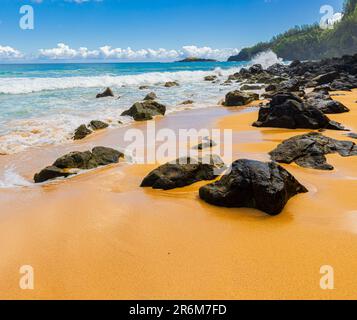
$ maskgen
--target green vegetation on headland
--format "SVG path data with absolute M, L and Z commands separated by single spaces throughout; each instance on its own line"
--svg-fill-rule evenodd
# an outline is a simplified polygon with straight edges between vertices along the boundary
M 301 26 L 297 26 L 280 35 L 274 37 L 271 41 L 259 43 L 252 47 L 243 49 L 238 55 L 230 57 L 227 61 L 248 61 L 261 52 L 271 50 L 285 60 L 314 60 L 357 53 L 357 0 L 346 0 L 344 7 L 344 15 L 341 21 L 335 24 L 333 29 L 322 29 L 318 24 Z

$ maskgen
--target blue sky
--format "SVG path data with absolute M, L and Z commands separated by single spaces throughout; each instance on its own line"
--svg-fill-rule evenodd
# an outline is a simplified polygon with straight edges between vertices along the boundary
M 308 24 L 319 21 L 321 17 L 319 11 L 321 6 L 327 4 L 332 6 L 336 12 L 341 12 L 343 0 L 179 0 L 35 0 L 1 0 L 0 19 L 0 46 L 17 50 L 23 56 L 38 55 L 40 48 L 45 58 L 53 56 L 60 57 L 61 52 L 73 57 L 81 46 L 89 51 L 81 55 L 89 58 L 94 55 L 96 49 L 105 47 L 109 54 L 122 54 L 120 50 L 110 51 L 119 47 L 126 51 L 129 46 L 134 53 L 141 50 L 150 48 L 155 50 L 162 48 L 170 53 L 162 52 L 162 56 L 175 55 L 175 51 L 182 55 L 187 55 L 192 52 L 198 54 L 202 51 L 205 56 L 220 54 L 220 49 L 238 49 L 262 41 L 268 40 L 273 36 L 295 25 Z M 35 15 L 35 30 L 21 30 L 19 26 L 19 7 L 25 4 L 32 4 Z M 57 47 L 59 42 L 63 44 L 54 51 L 43 51 Z M 231 53 L 227 50 L 222 55 Z M 151 55 L 159 54 L 155 51 Z

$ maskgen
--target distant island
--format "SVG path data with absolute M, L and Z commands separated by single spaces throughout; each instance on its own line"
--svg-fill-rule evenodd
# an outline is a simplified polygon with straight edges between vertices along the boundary
M 182 60 L 178 61 L 175 62 L 181 62 L 179 63 L 184 62 L 217 62 L 217 60 L 211 59 L 206 59 L 194 57 L 189 57 Z
M 335 24 L 333 29 L 322 29 L 317 23 L 313 25 L 298 26 L 291 29 L 284 33 L 274 37 L 270 42 L 261 42 L 251 47 L 245 48 L 237 55 L 229 57 L 228 61 L 248 61 L 258 54 L 265 51 L 270 50 L 276 53 L 279 57 L 289 61 L 298 60 L 313 60 L 345 55 L 351 55 L 355 53 L 357 46 L 357 0 L 346 0 L 344 5 L 343 16 L 341 21 Z

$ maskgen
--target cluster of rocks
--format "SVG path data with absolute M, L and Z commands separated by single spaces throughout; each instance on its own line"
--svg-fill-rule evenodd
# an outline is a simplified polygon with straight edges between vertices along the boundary
M 79 140 L 83 139 L 94 132 L 95 131 L 104 129 L 108 127 L 110 125 L 109 124 L 102 121 L 97 120 L 93 120 L 87 125 L 83 124 L 81 125 L 75 130 L 73 138 L 75 140 Z
M 66 178 L 72 175 L 77 174 L 79 170 L 87 170 L 115 163 L 118 163 L 120 158 L 124 156 L 124 154 L 116 150 L 110 148 L 102 147 L 96 147 L 91 150 L 93 151 L 78 152 L 78 151 L 67 154 L 57 159 L 52 165 L 45 168 L 35 175 L 34 178 L 35 183 L 40 183 L 61 177 Z
M 320 61 L 310 61 L 306 62 L 294 61 L 290 65 L 278 64 L 273 65 L 265 70 L 260 64 L 254 65 L 248 69 L 244 67 L 238 72 L 229 76 L 226 82 L 227 85 L 234 82 L 245 83 L 249 85 L 256 84 L 263 84 L 266 86 L 267 96 L 271 93 L 275 93 L 279 91 L 292 92 L 298 95 L 303 94 L 306 88 L 312 88 L 323 85 L 328 86 L 330 90 L 334 91 L 339 90 L 350 90 L 357 87 L 357 54 L 353 56 L 344 56 L 340 58 L 327 59 Z
M 238 208 L 245 207 L 258 209 L 270 215 L 279 215 L 290 198 L 300 193 L 308 192 L 308 190 L 302 185 L 287 171 L 276 163 L 272 162 L 267 163 L 256 161 L 241 159 L 236 161 L 231 165 L 229 173 L 222 176 L 220 180 L 200 188 L 199 192 L 200 198 L 210 204 L 218 206 L 233 208 Z M 155 189 L 159 189 L 168 190 L 189 185 L 199 181 L 210 180 L 215 180 L 218 176 L 215 169 L 220 168 L 224 168 L 224 164 L 219 158 L 210 164 L 203 164 L 199 161 L 192 164 L 190 157 L 187 164 L 182 164 L 182 159 L 178 159 L 174 162 L 163 165 L 151 172 L 142 182 L 141 187 L 151 187 Z
M 293 129 L 321 129 L 342 130 L 346 130 L 341 124 L 331 120 L 318 108 L 304 101 L 300 98 L 291 93 L 277 93 L 272 98 L 269 104 L 260 108 L 258 120 L 252 124 L 256 127 L 269 127 Z
M 296 136 L 289 139 L 280 144 L 277 148 L 270 152 L 270 155 L 273 160 L 280 163 L 285 163 L 289 164 L 293 162 L 302 167 L 323 170 L 334 170 L 333 166 L 327 163 L 326 154 L 338 153 L 340 155 L 344 157 L 355 156 L 357 155 L 357 146 L 354 142 L 348 141 L 341 141 L 330 138 L 316 132 L 312 132 L 307 134 Z

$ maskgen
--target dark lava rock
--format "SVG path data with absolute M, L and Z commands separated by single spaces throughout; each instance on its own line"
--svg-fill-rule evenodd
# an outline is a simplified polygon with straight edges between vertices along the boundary
M 145 101 L 149 100 L 153 100 L 157 99 L 157 95 L 153 92 L 148 93 L 145 97 L 144 100 Z
M 204 77 L 204 80 L 207 81 L 213 81 L 217 80 L 217 76 L 215 75 L 212 75 Z
M 300 91 L 300 88 L 303 84 L 304 83 L 300 80 L 296 78 L 295 78 L 285 81 L 282 82 L 279 87 L 280 91 L 289 92 L 295 92 Z
M 65 155 L 59 158 L 54 162 L 53 166 L 57 167 L 61 169 L 70 169 L 74 168 L 87 170 L 90 169 L 96 168 L 98 165 L 95 158 L 94 158 L 92 153 L 90 151 L 80 152 L 76 151 Z
M 99 146 L 92 149 L 92 155 L 95 160 L 97 164 L 97 166 L 103 166 L 115 163 L 118 163 L 119 159 L 125 156 L 124 155 L 124 154 L 116 150 L 111 148 L 103 147 Z
M 192 158 L 181 158 L 163 165 L 153 171 L 146 176 L 141 185 L 141 187 L 151 187 L 154 189 L 170 190 L 171 189 L 187 186 L 199 181 L 206 180 L 214 180 L 218 175 L 216 169 L 224 168 L 224 164 L 218 156 L 213 156 L 210 161 L 197 160 Z
M 277 90 L 277 86 L 273 84 L 271 84 L 265 87 L 266 92 L 272 92 Z
M 277 162 L 290 164 L 290 163 L 294 162 L 302 167 L 324 170 L 333 170 L 333 165 L 328 164 L 325 156 L 326 154 L 337 153 L 344 157 L 353 156 L 357 155 L 357 146 L 352 141 L 339 141 L 322 135 L 319 133 L 313 132 L 307 134 L 296 136 L 289 139 L 280 144 L 277 148 L 270 153 L 271 159 Z
M 78 152 L 79 151 L 72 152 L 61 157 L 56 160 L 53 165 L 48 167 L 44 169 L 39 173 L 34 176 L 35 183 L 39 183 L 43 182 L 60 177 L 68 177 L 77 173 L 72 169 L 80 169 L 85 170 L 97 168 L 97 167 L 111 164 L 119 162 L 119 158 L 125 156 L 120 152 L 111 148 L 101 147 L 95 147 L 92 151 Z
M 258 127 L 269 127 L 293 129 L 301 128 L 306 129 L 322 129 L 341 130 L 345 130 L 343 126 L 340 124 L 331 120 L 317 108 L 304 104 L 300 98 L 290 93 L 278 93 L 272 97 L 270 104 L 266 107 L 260 108 L 258 120 L 252 125 Z
M 357 139 L 357 134 L 355 133 L 350 133 L 346 135 L 349 137 L 355 139 Z
M 139 86 L 139 90 L 144 90 L 149 89 L 149 86 L 145 85 L 141 85 L 143 86 Z
M 256 90 L 260 90 L 264 87 L 263 85 L 253 84 L 245 84 L 240 87 L 240 90 L 247 91 L 252 90 L 250 91 Z
M 91 130 L 87 128 L 87 126 L 83 124 L 84 125 L 79 126 L 75 131 L 73 139 L 75 140 L 79 140 L 83 139 L 87 136 L 91 134 L 92 132 Z
M 70 171 L 53 166 L 49 166 L 44 169 L 39 173 L 34 175 L 34 182 L 37 183 L 41 183 L 50 180 L 62 177 L 66 178 L 76 173 L 71 173 Z
M 321 85 L 324 84 L 330 83 L 336 79 L 339 78 L 340 74 L 338 72 L 334 71 L 317 76 L 311 80 Z
M 267 72 L 274 75 L 280 75 L 286 72 L 287 68 L 288 67 L 282 64 L 277 63 L 273 65 L 269 67 L 268 66 Z
M 212 148 L 216 146 L 217 145 L 213 140 L 209 139 L 205 139 L 205 141 L 199 144 L 192 149 L 194 149 L 201 150 L 209 148 Z
M 194 101 L 192 100 L 188 100 L 184 101 L 180 104 L 183 105 L 189 105 L 194 103 Z
M 232 106 L 241 106 L 246 105 L 254 101 L 259 99 L 259 95 L 254 93 L 243 93 L 237 90 L 227 93 L 225 100 L 224 105 L 229 107 Z
M 335 114 L 349 112 L 350 110 L 345 106 L 341 103 L 332 99 L 329 94 L 329 93 L 323 90 L 320 91 L 311 93 L 306 96 L 306 102 L 307 104 L 316 108 L 323 112 L 325 114 Z
M 249 68 L 249 72 L 252 74 L 258 74 L 264 71 L 264 70 L 261 64 L 257 64 L 253 65 L 253 66 Z
M 302 62 L 298 60 L 294 60 L 289 66 L 290 68 L 294 68 L 300 65 L 301 63 Z
M 163 105 L 155 101 L 153 101 L 147 100 L 149 101 L 139 102 L 135 103 L 130 109 L 122 113 L 122 116 L 129 116 L 133 117 L 135 121 L 139 121 L 152 120 L 154 116 L 161 115 L 165 115 L 166 111 L 166 107 Z
M 235 161 L 232 165 L 231 172 L 223 177 L 218 181 L 200 188 L 199 192 L 201 199 L 213 205 L 225 207 L 235 207 L 240 208 L 242 207 L 255 208 L 273 216 L 280 213 L 290 198 L 300 193 L 305 193 L 309 191 L 302 185 L 286 170 L 274 162 L 266 162 L 268 163 L 244 159 Z
M 91 121 L 89 125 L 91 129 L 95 130 L 93 131 L 104 129 L 110 126 L 106 123 L 102 121 L 96 120 L 92 120 L 94 121 Z
M 114 97 L 114 95 L 113 91 L 109 88 L 107 88 L 103 93 L 97 94 L 96 98 L 112 97 Z
M 176 86 L 179 86 L 179 83 L 178 83 L 174 81 L 172 82 L 167 82 L 163 85 L 168 88 Z

